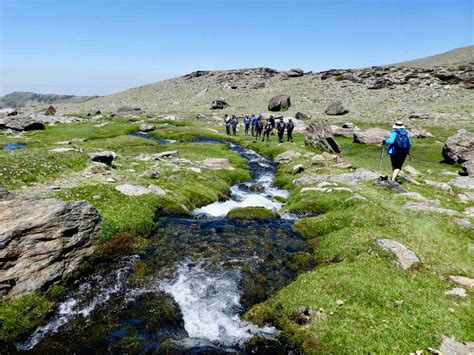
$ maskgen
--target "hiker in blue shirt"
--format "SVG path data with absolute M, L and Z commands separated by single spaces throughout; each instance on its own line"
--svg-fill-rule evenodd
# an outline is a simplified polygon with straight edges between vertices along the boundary
M 233 115 L 231 120 L 232 132 L 235 137 L 237 134 L 238 119 L 237 119 L 236 115 Z
M 248 135 L 249 130 L 250 126 L 250 120 L 248 116 L 245 116 L 243 120 L 243 122 L 245 130 L 245 135 Z
M 397 121 L 394 125 L 389 139 L 383 141 L 383 143 L 389 146 L 387 154 L 390 155 L 392 168 L 393 172 L 392 177 L 392 181 L 396 181 L 398 176 L 412 145 L 409 133 L 406 129 L 402 121 Z
M 251 120 L 251 135 L 254 136 L 255 136 L 257 123 L 258 118 L 257 118 L 256 114 L 254 114 Z

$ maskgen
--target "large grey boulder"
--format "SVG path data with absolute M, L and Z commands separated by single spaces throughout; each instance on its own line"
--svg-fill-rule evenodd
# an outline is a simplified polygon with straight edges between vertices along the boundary
M 453 337 L 443 336 L 441 344 L 439 350 L 441 354 L 446 355 L 470 355 L 474 354 L 474 342 L 462 342 L 458 341 Z
M 343 115 L 348 113 L 349 111 L 344 107 L 340 101 L 339 101 L 332 103 L 326 108 L 325 113 L 328 115 Z
M 282 163 L 291 161 L 300 157 L 301 157 L 301 153 L 292 150 L 288 150 L 280 154 L 274 158 L 274 162 L 278 164 L 278 163 Z
M 306 127 L 304 141 L 306 145 L 332 153 L 340 153 L 341 149 L 339 145 L 336 141 L 333 134 L 331 127 L 328 123 L 320 122 L 314 122 Z
M 293 68 L 286 73 L 288 77 L 300 77 L 304 75 L 304 71 L 302 69 L 298 68 Z
M 474 176 L 474 133 L 469 132 L 461 128 L 455 135 L 448 138 L 445 143 L 442 152 L 444 158 L 446 162 L 451 163 L 456 163 L 461 164 L 462 167 L 469 176 Z
M 451 185 L 459 188 L 471 190 L 474 190 L 474 177 L 458 177 L 458 178 L 450 180 L 449 183 Z
M 223 109 L 230 106 L 230 105 L 226 100 L 222 98 L 215 99 L 217 100 L 212 101 L 210 109 L 214 110 L 219 109 Z
M 364 131 L 355 131 L 353 135 L 355 143 L 364 144 L 381 145 L 384 139 L 390 138 L 390 132 L 379 128 L 370 128 Z
M 45 288 L 77 269 L 83 260 L 92 254 L 95 248 L 94 241 L 99 236 L 101 218 L 96 209 L 85 201 L 71 202 L 64 202 L 54 199 L 37 200 L 31 199 L 16 198 L 0 201 L 0 294 L 16 297 L 26 293 L 31 293 Z
M 298 112 L 295 114 L 295 118 L 298 120 L 307 120 L 311 119 L 311 116 L 302 112 Z
M 0 118 L 0 129 L 11 129 L 17 131 L 42 130 L 45 129 L 44 123 L 33 115 L 28 114 L 8 116 Z
M 402 269 L 406 270 L 420 266 L 420 261 L 417 255 L 413 251 L 409 250 L 406 246 L 402 244 L 397 241 L 389 239 L 380 239 L 376 241 L 382 248 L 393 253 L 396 257 L 398 263 Z
M 268 105 L 268 110 L 271 111 L 278 111 L 287 110 L 290 106 L 291 108 L 291 103 L 290 96 L 286 95 L 279 95 L 272 97 Z
M 111 166 L 113 161 L 116 157 L 117 156 L 115 152 L 111 151 L 104 151 L 100 152 L 96 152 L 89 154 L 91 160 L 95 162 L 99 162 Z

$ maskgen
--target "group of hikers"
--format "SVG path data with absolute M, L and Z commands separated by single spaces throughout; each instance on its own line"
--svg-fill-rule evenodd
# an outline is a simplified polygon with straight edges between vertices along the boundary
M 245 135 L 250 135 L 258 140 L 270 142 L 270 137 L 276 129 L 278 137 L 278 142 L 283 144 L 285 131 L 287 132 L 287 142 L 293 142 L 293 131 L 295 126 L 291 117 L 286 124 L 283 118 L 275 119 L 272 114 L 267 120 L 260 115 L 253 114 L 251 118 L 248 116 L 244 116 L 242 121 Z M 409 133 L 404 125 L 403 121 L 396 121 L 392 128 L 391 134 L 389 138 L 383 140 L 382 147 L 388 146 L 387 154 L 390 156 L 392 168 L 392 175 L 391 180 L 396 181 L 412 145 Z M 237 135 L 237 129 L 239 121 L 236 115 L 229 116 L 226 113 L 225 118 L 226 135 Z M 381 159 L 383 156 L 383 149 L 382 154 Z
M 267 142 L 270 142 L 270 137 L 276 130 L 278 137 L 278 142 L 283 144 L 285 131 L 286 131 L 288 142 L 293 142 L 293 131 L 295 127 L 293 120 L 289 118 L 287 123 L 285 123 L 283 117 L 276 120 L 272 114 L 268 119 L 264 119 L 262 115 L 253 114 L 252 117 L 244 116 L 242 121 L 245 135 L 249 135 L 249 134 L 257 140 L 264 142 L 266 137 Z M 226 113 L 225 118 L 226 135 L 237 135 L 237 128 L 239 124 L 239 121 L 236 115 L 229 116 Z

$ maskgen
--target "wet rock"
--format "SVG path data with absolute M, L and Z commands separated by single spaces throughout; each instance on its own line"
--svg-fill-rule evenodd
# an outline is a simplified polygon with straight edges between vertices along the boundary
M 223 109 L 231 106 L 226 100 L 222 98 L 219 98 L 212 101 L 210 109 L 213 110 L 219 109 Z
M 298 120 L 310 120 L 311 118 L 311 116 L 302 112 L 298 112 L 295 114 L 295 118 Z
M 281 163 L 291 161 L 300 157 L 301 155 L 301 153 L 292 150 L 288 150 L 284 152 L 278 155 L 278 156 L 274 158 L 274 162 L 278 164 L 279 163 Z
M 156 130 L 156 127 L 152 124 L 146 124 L 144 123 L 139 126 L 139 130 L 142 132 L 150 132 Z
M 96 209 L 85 201 L 73 202 L 64 202 L 54 199 L 37 200 L 31 199 L 16 198 L 0 201 L 0 223 L 2 227 L 0 231 L 0 293 L 4 295 L 16 296 L 37 291 L 61 279 L 76 269 L 84 259 L 91 255 L 95 249 L 94 240 L 98 237 L 101 223 L 101 218 Z
M 271 111 L 284 111 L 291 107 L 291 103 L 290 96 L 286 95 L 279 95 L 272 97 L 268 105 L 268 110 Z
M 405 204 L 404 208 L 411 210 L 422 212 L 428 212 L 439 213 L 451 216 L 456 215 L 458 215 L 458 212 L 453 210 L 443 208 L 429 204 L 425 202 L 419 203 L 414 202 L 410 202 L 406 204 Z
M 451 163 L 456 163 L 460 164 L 467 174 L 474 177 L 474 133 L 468 132 L 464 129 L 460 129 L 455 135 L 448 138 L 445 143 L 442 152 L 444 158 L 446 162 Z
M 344 107 L 340 101 L 332 103 L 326 108 L 325 113 L 328 115 L 343 115 L 348 113 L 349 111 Z
M 462 276 L 450 275 L 449 278 L 452 281 L 462 286 L 469 288 L 474 288 L 474 279 L 468 277 Z
M 305 132 L 305 136 L 304 140 L 305 144 L 318 149 L 322 149 L 328 152 L 333 153 L 340 153 L 341 149 L 339 145 L 336 141 L 330 126 L 328 123 L 320 122 L 313 122 L 306 128 Z
M 393 253 L 397 258 L 398 264 L 405 270 L 418 267 L 420 265 L 420 261 L 417 255 L 412 251 L 402 244 L 394 240 L 386 239 L 378 239 L 377 242 L 382 248 Z
M 45 111 L 45 115 L 50 116 L 54 116 L 56 114 L 56 110 L 53 105 L 49 106 L 47 110 Z
M 235 169 L 227 158 L 206 158 L 202 163 L 202 167 L 206 169 L 213 170 L 235 170 Z
M 449 181 L 449 184 L 456 187 L 464 189 L 473 190 L 474 190 L 474 177 L 458 177 L 460 178 L 453 179 Z
M 235 219 L 250 220 L 262 220 L 274 218 L 280 218 L 278 213 L 267 209 L 262 207 L 245 207 L 233 209 L 227 213 L 227 218 Z
M 103 151 L 101 152 L 97 152 L 89 154 L 91 160 L 95 162 L 99 162 L 111 166 L 113 161 L 117 156 L 115 152 L 111 151 Z
M 355 131 L 353 135 L 355 143 L 364 144 L 381 145 L 384 140 L 390 137 L 390 132 L 379 128 L 370 128 L 364 131 Z
M 294 174 L 297 174 L 302 172 L 306 169 L 305 168 L 303 164 L 299 164 L 295 165 L 292 169 L 292 173 Z
M 440 352 L 445 355 L 472 355 L 474 352 L 474 342 L 460 342 L 456 341 L 454 337 L 443 336 L 442 342 L 439 349 Z
M 463 288 L 458 288 L 458 287 L 444 292 L 444 294 L 448 296 L 452 296 L 464 298 L 468 297 L 468 296 L 465 289 Z

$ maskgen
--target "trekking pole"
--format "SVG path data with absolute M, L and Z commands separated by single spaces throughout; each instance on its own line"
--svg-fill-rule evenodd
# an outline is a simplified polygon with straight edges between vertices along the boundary
M 379 164 L 379 165 L 378 169 L 381 170 L 382 164 L 382 160 L 384 156 L 384 147 L 382 144 L 381 149 L 380 157 Z

